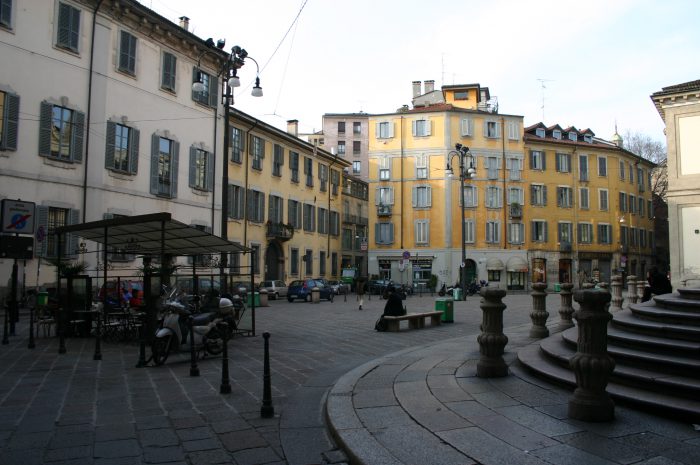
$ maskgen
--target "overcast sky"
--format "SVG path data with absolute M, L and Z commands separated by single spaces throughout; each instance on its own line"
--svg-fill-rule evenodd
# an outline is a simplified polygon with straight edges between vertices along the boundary
M 202 38 L 226 39 L 226 49 L 239 44 L 259 63 L 263 98 L 249 96 L 255 76 L 255 64 L 249 61 L 241 71 L 242 85 L 236 94 L 236 107 L 284 130 L 287 119 L 298 119 L 303 133 L 321 129 L 322 114 L 354 112 L 389 113 L 411 102 L 411 81 L 435 80 L 437 89 L 444 84 L 478 83 L 498 98 L 500 113 L 522 115 L 527 126 L 539 122 L 592 129 L 598 137 L 611 138 L 616 120 L 620 135 L 628 130 L 642 133 L 664 142 L 663 124 L 649 96 L 665 86 L 700 79 L 700 2 L 693 0 L 601 0 L 577 1 L 371 0 L 258 0 L 254 1 L 172 0 L 139 0 L 176 24 L 181 15 L 190 17 L 190 30 Z

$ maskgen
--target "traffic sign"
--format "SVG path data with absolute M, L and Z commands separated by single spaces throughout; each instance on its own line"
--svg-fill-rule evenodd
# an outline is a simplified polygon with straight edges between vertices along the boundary
M 35 205 L 33 202 L 26 202 L 19 200 L 2 199 L 2 233 L 34 234 L 34 227 Z
M 409 259 L 410 257 L 410 251 L 406 250 L 405 250 L 402 255 L 403 259 Z

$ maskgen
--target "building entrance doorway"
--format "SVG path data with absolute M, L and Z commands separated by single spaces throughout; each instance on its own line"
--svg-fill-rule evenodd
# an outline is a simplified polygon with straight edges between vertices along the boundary
M 476 262 L 470 258 L 465 261 L 465 267 L 462 269 L 465 274 L 465 280 L 466 286 L 476 281 L 477 275 Z
M 269 242 L 265 252 L 265 280 L 285 280 L 284 271 L 284 253 L 280 244 L 276 241 Z

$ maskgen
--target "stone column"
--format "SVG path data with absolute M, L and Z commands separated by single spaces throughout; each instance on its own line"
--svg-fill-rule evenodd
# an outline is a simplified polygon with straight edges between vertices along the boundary
M 645 281 L 641 279 L 639 280 L 638 280 L 636 284 L 637 298 L 637 302 L 642 302 L 642 298 L 644 294 L 645 282 Z
M 507 307 L 501 300 L 507 293 L 503 289 L 484 287 L 479 291 L 482 297 L 480 306 L 482 310 L 482 332 L 477 338 L 480 348 L 481 357 L 477 364 L 477 376 L 485 378 L 496 377 L 503 377 L 508 375 L 508 368 L 503 358 L 504 348 L 508 341 L 508 337 L 503 332 L 503 310 Z
M 545 290 L 547 286 L 546 283 L 532 283 L 533 292 L 531 294 L 533 301 L 533 311 L 529 314 L 533 325 L 529 334 L 531 338 L 543 338 L 549 336 L 549 331 L 546 326 L 546 322 L 549 314 L 546 310 L 546 298 L 547 294 Z
M 611 286 L 612 292 L 612 304 L 610 310 L 613 312 L 622 310 L 623 299 L 622 294 L 622 275 L 616 275 L 612 277 L 612 282 Z
M 574 298 L 581 308 L 573 314 L 578 323 L 578 340 L 577 351 L 570 361 L 570 365 L 575 374 L 577 386 L 572 397 L 569 401 L 568 412 L 569 417 L 584 421 L 597 422 L 610 421 L 614 419 L 614 404 L 606 390 L 608 380 L 615 366 L 615 361 L 607 354 L 607 325 L 613 316 L 605 310 L 611 298 L 609 293 L 596 290 L 581 290 L 576 292 Z
M 562 283 L 560 292 L 561 302 L 561 307 L 559 310 L 561 320 L 559 326 L 562 331 L 575 325 L 572 320 L 572 317 L 574 310 L 572 306 L 572 295 L 573 283 Z
M 629 304 L 636 304 L 638 300 L 638 297 L 636 293 L 636 276 L 630 274 L 627 279 L 628 287 L 628 298 Z

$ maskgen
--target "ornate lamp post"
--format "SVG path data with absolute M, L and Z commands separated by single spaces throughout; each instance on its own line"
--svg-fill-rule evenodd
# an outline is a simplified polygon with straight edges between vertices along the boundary
M 447 174 L 449 178 L 453 176 L 452 160 L 455 156 L 459 156 L 460 184 L 461 212 L 461 230 L 462 234 L 461 245 L 461 250 L 462 258 L 460 266 L 460 286 L 462 290 L 462 299 L 466 301 L 466 249 L 465 245 L 466 239 L 465 225 L 464 221 L 465 213 L 465 204 L 464 193 L 465 179 L 470 179 L 475 175 L 476 171 L 473 165 L 473 157 L 470 152 L 468 147 L 461 144 L 457 143 L 454 150 L 448 153 Z

